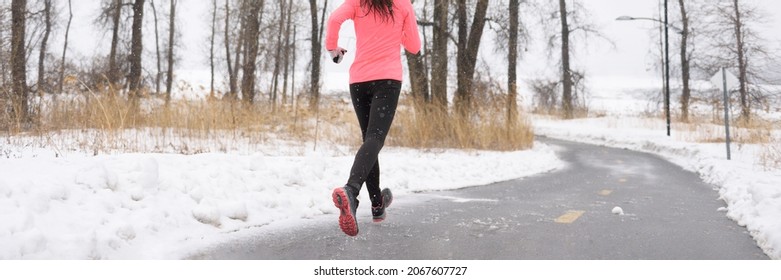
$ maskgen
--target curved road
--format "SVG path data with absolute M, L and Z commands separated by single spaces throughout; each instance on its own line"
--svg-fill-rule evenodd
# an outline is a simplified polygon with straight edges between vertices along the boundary
M 543 259 L 768 259 L 742 226 L 728 219 L 718 208 L 726 206 L 712 186 L 704 183 L 696 175 L 653 155 L 623 150 L 542 138 L 542 142 L 558 147 L 558 156 L 567 163 L 566 167 L 557 171 L 517 180 L 451 191 L 419 193 L 396 197 L 385 222 L 373 225 L 367 206 L 362 205 L 358 212 L 360 232 L 355 239 L 344 235 L 338 227 L 336 214 L 297 224 L 293 227 L 263 231 L 261 236 L 248 237 L 194 256 L 199 259 L 406 259 Z M 615 206 L 623 208 L 623 214 L 611 213 Z

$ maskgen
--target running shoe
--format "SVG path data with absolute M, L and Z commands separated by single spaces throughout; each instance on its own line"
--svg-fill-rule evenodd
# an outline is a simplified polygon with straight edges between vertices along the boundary
M 357 199 L 357 194 L 352 187 L 346 186 L 345 187 L 335 188 L 332 194 L 334 205 L 340 210 L 339 225 L 342 231 L 349 236 L 356 236 L 358 233 L 358 227 L 356 217 L 356 212 L 359 202 Z
M 382 200 L 382 204 L 377 207 L 372 207 L 373 222 L 382 222 L 385 218 L 386 214 L 385 209 L 390 206 L 393 200 L 393 196 L 391 191 L 387 187 L 381 191 Z

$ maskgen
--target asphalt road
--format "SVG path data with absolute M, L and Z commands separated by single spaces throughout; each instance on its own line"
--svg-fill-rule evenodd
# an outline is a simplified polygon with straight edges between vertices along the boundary
M 395 260 L 434 259 L 522 260 L 527 259 L 547 260 L 568 259 L 580 260 L 603 259 L 730 259 L 768 259 L 745 229 L 726 217 L 718 208 L 726 206 L 713 186 L 703 183 L 696 174 L 689 172 L 654 155 L 623 150 L 549 139 L 541 140 L 558 148 L 558 155 L 568 164 L 564 169 L 523 179 L 450 191 L 417 193 L 396 197 L 393 206 L 387 209 L 387 220 L 378 224 L 372 223 L 368 206 L 362 204 L 358 212 L 360 233 L 357 237 L 348 237 L 340 231 L 335 214 L 290 226 L 268 230 L 192 256 L 196 259 L 387 259 Z M 613 214 L 614 207 L 621 207 L 624 214 Z

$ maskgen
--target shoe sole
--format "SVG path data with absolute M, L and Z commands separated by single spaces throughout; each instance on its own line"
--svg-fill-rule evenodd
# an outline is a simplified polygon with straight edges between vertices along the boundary
M 346 234 L 350 236 L 356 236 L 358 233 L 358 229 L 355 217 L 351 214 L 350 208 L 349 201 L 346 194 L 342 188 L 338 188 L 333 191 L 333 201 L 335 206 L 340 210 L 339 225 L 342 231 Z

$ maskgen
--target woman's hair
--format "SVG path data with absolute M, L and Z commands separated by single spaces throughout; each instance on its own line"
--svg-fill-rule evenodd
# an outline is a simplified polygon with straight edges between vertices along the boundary
M 361 7 L 367 9 L 367 15 L 370 13 L 375 13 L 378 17 L 382 18 L 382 22 L 386 22 L 389 18 L 392 22 L 394 18 L 393 15 L 393 0 L 361 0 Z

